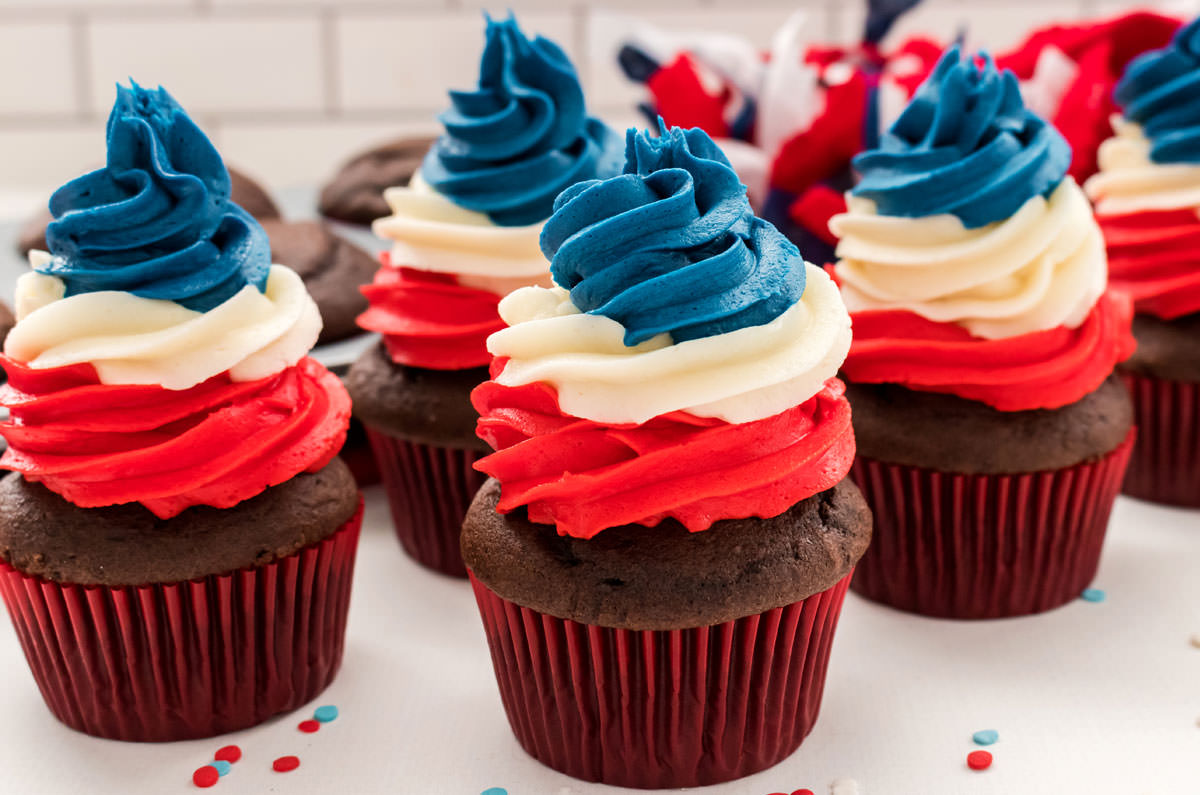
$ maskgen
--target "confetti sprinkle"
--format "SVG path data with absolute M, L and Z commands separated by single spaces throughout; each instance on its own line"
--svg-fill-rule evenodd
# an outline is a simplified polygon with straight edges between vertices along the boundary
M 857 780 L 848 779 L 839 779 L 834 781 L 831 786 L 831 795 L 859 795 L 859 790 Z
M 509 795 L 506 789 L 502 787 L 490 787 L 482 792 L 481 795 Z
M 298 728 L 301 732 L 310 733 L 315 733 L 320 729 L 321 723 L 316 720 L 304 720 L 298 724 Z
M 214 786 L 218 781 L 221 775 L 213 765 L 206 765 L 194 771 L 192 778 L 194 785 L 199 788 L 208 788 Z
M 210 764 L 217 770 L 220 777 L 223 777 L 232 771 L 232 765 L 230 762 L 222 760 L 217 760 Z
M 331 722 L 337 718 L 339 713 L 337 707 L 332 705 L 325 705 L 317 708 L 314 712 L 314 718 L 321 723 L 326 723 Z
M 239 761 L 242 756 L 242 752 L 239 746 L 235 745 L 228 745 L 218 750 L 214 756 L 214 760 L 235 763 Z
M 294 770 L 300 766 L 300 760 L 295 756 L 284 756 L 276 759 L 273 763 L 273 769 L 277 772 L 288 772 Z
M 986 770 L 992 764 L 993 758 L 992 754 L 987 751 L 980 750 L 969 753 L 967 757 L 967 764 L 970 769 L 978 771 Z
M 1082 592 L 1081 597 L 1083 600 L 1094 603 L 1099 603 L 1104 601 L 1106 597 L 1106 593 L 1104 590 L 1095 588 L 1087 588 Z
M 973 742 L 978 745 L 985 746 L 991 745 L 997 742 L 999 738 L 998 732 L 993 729 L 976 731 L 972 736 Z

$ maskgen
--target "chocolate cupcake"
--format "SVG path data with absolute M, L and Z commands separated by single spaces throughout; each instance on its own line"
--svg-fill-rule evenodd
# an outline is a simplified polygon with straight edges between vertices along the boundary
M 1015 75 L 998 71 L 987 56 L 963 58 L 956 47 L 948 52 L 880 143 L 855 159 L 862 179 L 848 197 L 849 210 L 830 223 L 839 240 L 836 274 L 854 321 L 854 343 L 843 368 L 860 449 L 852 476 L 862 488 L 876 520 L 875 541 L 858 568 L 852 587 L 870 598 L 911 612 L 959 618 L 990 618 L 1046 611 L 1077 597 L 1096 573 L 1110 511 L 1133 444 L 1129 398 L 1112 376 L 1114 366 L 1132 352 L 1129 302 L 1107 289 L 1103 241 L 1084 194 L 1066 173 L 1072 154 L 1062 135 L 1023 105 Z
M 487 379 L 486 337 L 503 326 L 496 309 L 502 295 L 520 286 L 548 282 L 548 265 L 538 246 L 538 235 L 558 193 L 577 181 L 619 172 L 621 142 L 617 135 L 586 113 L 581 87 L 573 66 L 559 47 L 545 38 L 528 39 L 512 17 L 501 21 L 488 20 L 477 91 L 450 93 L 453 107 L 441 116 L 447 132 L 436 141 L 408 186 L 390 187 L 384 194 L 390 214 L 375 221 L 373 230 L 391 245 L 372 284 L 363 289 L 370 307 L 358 320 L 362 328 L 382 334 L 380 347 L 363 355 L 346 378 L 358 415 L 367 426 L 402 545 L 420 563 L 448 575 L 465 576 L 457 539 L 466 507 L 484 479 L 471 466 L 486 449 L 470 432 L 470 388 Z
M 320 332 L 320 315 L 296 272 L 271 262 L 268 240 L 259 223 L 230 199 L 231 179 L 212 144 L 164 89 L 148 90 L 120 87 L 107 127 L 108 165 L 63 185 L 50 199 L 49 254 L 35 250 L 17 288 L 18 317 L 0 359 L 9 379 L 0 396 L 12 416 L 0 429 L 9 444 L 0 466 L 13 471 L 0 480 L 0 587 L 35 679 L 53 714 L 72 728 L 111 739 L 166 742 L 239 730 L 301 705 L 324 690 L 339 669 L 362 503 L 347 467 L 334 456 L 345 438 L 351 402 L 338 379 L 306 355 Z
M 619 786 L 670 788 L 699 786 L 746 776 L 782 760 L 796 749 L 817 718 L 834 629 L 853 568 L 871 539 L 871 516 L 857 488 L 845 478 L 854 457 L 854 438 L 842 385 L 834 376 L 850 344 L 850 319 L 831 279 L 753 211 L 729 162 L 704 132 L 662 128 L 660 139 L 630 130 L 624 175 L 576 184 L 561 194 L 541 236 L 557 287 L 519 289 L 500 302 L 500 313 L 510 327 L 490 336 L 495 378 L 474 390 L 480 434 L 496 451 L 475 465 L 490 476 L 465 518 L 461 544 L 481 611 L 504 705 L 519 743 L 538 760 L 572 776 Z
M 343 164 L 335 176 L 321 189 L 318 204 L 319 213 L 326 218 L 351 224 L 367 226 L 377 219 L 388 215 L 392 212 L 384 197 L 384 190 L 394 186 L 408 184 L 437 138 L 433 136 L 417 136 L 396 139 L 362 152 Z
M 230 200 L 259 221 L 280 218 L 280 212 L 277 206 L 266 191 L 251 178 L 232 168 L 227 168 L 231 184 Z M 43 208 L 26 220 L 18 232 L 17 247 L 23 257 L 33 249 L 47 251 L 46 230 L 48 225 L 55 219 L 48 208 Z
M 377 262 L 363 250 L 333 233 L 326 224 L 318 221 L 299 221 L 267 220 L 261 223 L 269 238 L 273 261 L 291 268 L 301 276 L 309 293 L 317 304 L 323 323 L 318 345 L 347 338 L 361 332 L 355 320 L 368 306 L 360 288 L 371 281 L 377 268 Z
M 1134 497 L 1185 507 L 1200 508 L 1200 350 L 1195 337 L 1200 328 L 1200 269 L 1197 265 L 1200 229 L 1200 125 L 1195 119 L 1200 106 L 1200 18 L 1180 29 L 1167 47 L 1144 54 L 1132 62 L 1116 87 L 1115 98 L 1123 113 L 1114 119 L 1116 134 L 1101 145 L 1099 155 L 1100 172 L 1087 183 L 1107 245 L 1112 285 L 1133 297 L 1136 313 L 1133 328 L 1138 347 L 1133 357 L 1119 367 L 1133 396 L 1138 437 L 1123 490 Z

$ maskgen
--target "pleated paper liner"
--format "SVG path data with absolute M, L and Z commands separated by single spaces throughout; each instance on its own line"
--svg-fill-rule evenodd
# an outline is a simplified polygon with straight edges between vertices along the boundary
M 1132 395 L 1138 435 L 1122 490 L 1126 494 L 1142 499 L 1172 505 L 1195 508 L 1200 506 L 1200 384 L 1166 380 L 1126 373 L 1123 377 Z
M 707 785 L 743 777 L 777 764 L 795 751 L 817 720 L 833 636 L 850 579 L 848 575 L 830 589 L 793 604 L 715 626 L 667 631 L 639 631 L 604 628 L 552 617 L 503 599 L 472 576 L 504 706 L 518 742 L 534 759 L 578 779 L 636 788 L 674 788 Z
M 1135 434 L 1132 430 L 1126 440 L 1109 454 L 1095 461 L 1062 469 L 1014 475 L 967 475 L 886 463 L 859 456 L 850 477 L 860 486 L 876 519 L 873 541 L 858 564 L 852 588 L 868 598 L 906 611 L 938 617 L 977 619 L 1017 616 L 1047 611 L 1077 598 L 1096 575 L 1111 509 L 1127 468 Z
M 0 561 L 0 590 L 35 679 L 51 712 L 70 728 L 108 739 L 151 742 L 204 738 L 246 728 L 311 701 L 329 685 L 340 668 L 362 509 L 330 537 L 270 564 L 185 582 L 129 587 L 65 585 L 21 573 Z
M 452 577 L 467 577 L 460 549 L 461 527 L 471 501 L 486 479 L 485 475 L 475 470 L 472 465 L 485 454 L 477 451 L 447 448 L 411 442 L 367 427 L 367 434 L 375 454 L 397 534 L 405 551 L 421 565 Z

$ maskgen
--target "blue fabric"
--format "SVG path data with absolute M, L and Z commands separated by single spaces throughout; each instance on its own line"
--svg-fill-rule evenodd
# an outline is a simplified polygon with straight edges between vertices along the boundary
M 1130 63 L 1114 92 L 1115 101 L 1123 108 L 1124 116 L 1140 124 L 1151 144 L 1150 159 L 1159 163 L 1200 163 L 1200 18 L 1177 30 L 1169 47 L 1144 53 Z
M 963 59 L 957 46 L 947 51 L 905 110 L 883 137 L 878 148 L 861 153 L 853 162 L 862 177 L 852 194 L 873 200 L 880 214 L 915 218 L 951 212 L 970 229 L 1011 217 L 1030 197 L 1047 196 L 1062 182 L 1071 161 L 1069 144 L 1054 127 L 1024 106 L 1015 75 L 1011 71 L 999 72 L 989 56 Z
M 722 152 L 702 130 L 666 129 L 660 118 L 661 137 L 654 138 L 644 131 L 628 130 L 624 174 L 611 178 L 577 183 L 560 194 L 540 239 L 556 283 L 570 290 L 571 299 L 582 311 L 610 317 L 626 327 L 624 343 L 630 347 L 666 331 L 676 343 L 769 323 L 799 300 L 805 287 L 805 265 L 797 249 L 770 224 L 754 216 L 744 189 Z
M 63 279 L 69 295 L 105 290 L 126 291 L 142 297 L 176 301 L 193 310 L 208 311 L 250 284 L 264 290 L 270 263 L 270 247 L 265 232 L 249 214 L 230 201 L 230 177 L 211 142 L 164 89 L 146 90 L 134 83 L 129 88 L 117 86 L 117 98 L 107 123 L 107 166 L 62 185 L 51 197 L 50 209 L 55 219 L 47 228 L 47 240 L 53 258 L 37 270 Z
M 582 89 L 572 64 L 558 45 L 540 36 L 530 42 L 511 16 L 503 21 L 488 20 L 477 91 L 451 91 L 452 108 L 439 116 L 446 130 L 424 159 L 421 174 L 429 185 L 463 208 L 484 213 L 499 225 L 525 225 L 541 222 L 550 215 L 556 195 L 576 181 L 613 176 L 621 171 L 621 138 L 599 120 L 587 116 Z

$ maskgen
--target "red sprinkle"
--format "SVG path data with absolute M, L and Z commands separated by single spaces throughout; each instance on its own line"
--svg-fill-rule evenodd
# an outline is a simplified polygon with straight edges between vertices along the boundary
M 990 752 L 983 750 L 976 750 L 968 754 L 967 759 L 967 764 L 970 769 L 980 771 L 989 768 L 994 758 Z
M 814 795 L 813 791 L 808 789 L 799 789 L 794 791 L 791 795 Z
M 206 765 L 197 769 L 193 774 L 192 780 L 196 787 L 203 788 L 208 788 L 214 786 L 220 778 L 218 770 L 213 765 Z
M 304 720 L 298 724 L 298 728 L 301 732 L 310 733 L 316 733 L 320 728 L 320 724 L 317 720 Z
M 277 759 L 273 762 L 273 767 L 276 772 L 289 772 L 299 767 L 301 761 L 295 756 L 284 756 Z
M 232 764 L 238 762 L 242 757 L 242 751 L 238 745 L 229 745 L 218 750 L 214 756 L 214 759 L 220 761 L 226 761 Z

